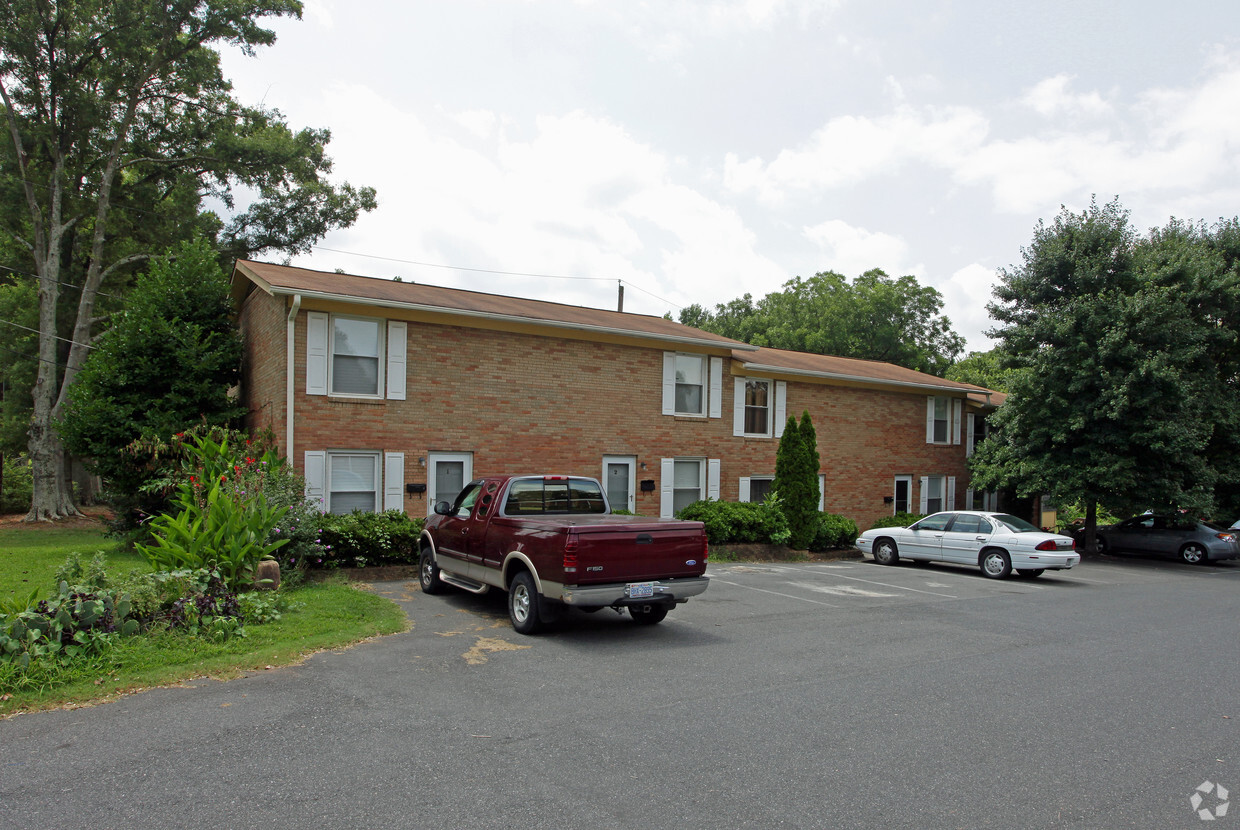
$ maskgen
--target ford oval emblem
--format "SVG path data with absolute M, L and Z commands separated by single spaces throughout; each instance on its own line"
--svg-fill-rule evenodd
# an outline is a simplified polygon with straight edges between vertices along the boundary
M 696 560 L 687 560 L 686 563 L 687 566 L 695 566 L 696 564 Z

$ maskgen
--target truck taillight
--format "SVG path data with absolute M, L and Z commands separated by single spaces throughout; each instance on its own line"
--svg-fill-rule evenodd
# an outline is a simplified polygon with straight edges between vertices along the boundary
M 578 559 L 577 555 L 578 545 L 578 538 L 576 533 L 570 532 L 566 538 L 563 556 L 563 570 L 567 573 L 574 573 L 577 571 Z
M 708 540 L 704 534 L 703 539 L 702 561 L 704 565 L 708 562 L 709 551 L 709 547 Z

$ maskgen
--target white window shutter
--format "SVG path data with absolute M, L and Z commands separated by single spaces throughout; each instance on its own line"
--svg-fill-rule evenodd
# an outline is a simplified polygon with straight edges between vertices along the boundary
M 720 459 L 708 459 L 707 464 L 707 498 L 718 500 L 720 497 L 720 483 L 721 463 Z
M 787 418 L 787 383 L 783 381 L 775 381 L 775 398 L 773 432 L 774 437 L 778 438 L 782 436 Z
M 328 357 L 330 317 L 326 312 L 307 312 L 306 364 L 306 395 L 328 395 Z
M 672 352 L 664 352 L 663 357 L 662 402 L 662 415 L 675 415 L 675 364 L 676 354 Z
M 741 377 L 734 378 L 733 436 L 740 436 L 744 435 L 744 422 L 746 379 Z
M 952 476 L 947 477 L 946 491 L 945 510 L 956 510 L 955 499 L 955 494 L 956 478 Z
M 673 513 L 674 458 L 662 458 L 660 464 L 660 518 L 671 518 Z
M 966 417 L 966 457 L 971 457 L 974 448 L 975 436 L 975 423 L 976 415 L 970 412 Z M 970 498 L 969 504 L 973 504 Z
M 818 476 L 819 493 L 818 508 L 819 512 L 825 512 L 825 474 L 821 473 Z
M 404 452 L 385 452 L 384 457 L 384 495 L 383 510 L 403 510 L 404 470 Z
M 314 508 L 323 512 L 327 511 L 325 490 L 326 474 L 326 453 L 322 451 L 306 451 L 304 455 L 304 475 L 306 482 L 306 498 Z
M 927 400 L 926 443 L 934 443 L 935 400 L 934 396 L 929 396 Z
M 964 510 L 972 510 L 974 502 L 974 490 L 971 488 L 966 488 Z
M 750 501 L 751 496 L 750 481 L 750 477 L 742 477 L 739 479 L 738 498 L 738 502 L 746 503 Z
M 386 372 L 387 392 L 386 397 L 391 400 L 406 400 L 407 370 L 407 323 L 403 321 L 387 321 L 387 363 Z
M 722 415 L 722 395 L 723 361 L 721 357 L 710 357 L 709 362 L 710 368 L 709 411 L 709 417 L 719 419 Z
M 928 512 L 928 477 L 922 476 L 920 480 L 919 509 L 919 513 L 924 514 Z
M 961 444 L 961 417 L 963 401 L 960 399 L 954 399 L 952 403 L 952 444 L 957 445 Z

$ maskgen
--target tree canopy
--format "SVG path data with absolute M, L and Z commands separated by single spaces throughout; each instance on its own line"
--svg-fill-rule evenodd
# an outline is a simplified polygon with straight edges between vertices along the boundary
M 213 239 L 222 258 L 254 255 L 267 250 L 302 252 L 332 228 L 350 225 L 362 211 L 375 207 L 374 190 L 329 182 L 328 130 L 288 128 L 279 112 L 240 104 L 220 72 L 218 46 L 233 46 L 248 54 L 275 41 L 274 32 L 259 25 L 264 16 L 300 16 L 301 4 L 295 0 L 13 0 L 0 6 L 0 94 L 6 137 L 0 157 L 0 255 L 19 280 L 24 272 L 38 288 L 38 350 L 29 443 L 36 485 L 30 519 L 52 518 L 77 511 L 65 480 L 63 447 L 51 424 L 62 414 L 67 394 L 106 315 L 119 309 L 136 265 L 199 233 Z M 205 208 L 209 200 L 224 216 Z
M 148 476 L 127 449 L 137 439 L 164 439 L 193 425 L 225 426 L 243 414 L 243 408 L 228 393 L 239 381 L 242 344 L 232 318 L 232 302 L 228 278 L 217 263 L 214 248 L 203 239 L 183 244 L 168 255 L 154 260 L 129 293 L 126 308 L 95 343 L 69 393 L 64 417 L 57 427 L 68 451 L 90 460 L 90 469 L 104 478 L 110 490 L 109 500 L 119 515 L 136 508 L 151 507 L 138 492 Z
M 952 330 L 950 320 L 942 315 L 943 297 L 934 287 L 920 285 L 914 276 L 892 277 L 875 268 L 850 281 L 836 272 L 821 272 L 808 279 L 796 277 L 755 303 L 749 294 L 716 307 L 713 313 L 696 304 L 683 309 L 678 319 L 681 323 L 760 346 L 889 362 L 940 376 L 963 351 L 965 339 Z
M 1060 501 L 1087 505 L 1087 533 L 1092 534 L 1094 508 L 1098 503 L 1118 514 L 1146 508 L 1188 509 L 1206 514 L 1215 508 L 1216 485 L 1234 478 L 1231 458 L 1218 458 L 1212 448 L 1235 441 L 1237 420 L 1236 362 L 1240 293 L 1235 262 L 1220 252 L 1235 236 L 1235 223 L 1220 223 L 1214 230 L 1176 221 L 1139 239 L 1130 227 L 1127 212 L 1115 201 L 1074 214 L 1064 209 L 1049 226 L 1039 223 L 1021 264 L 1001 271 L 990 313 L 999 325 L 991 334 L 999 340 L 1009 381 L 1007 402 L 992 417 L 992 429 L 972 460 L 975 487 L 1014 485 L 1022 495 L 1045 494 Z

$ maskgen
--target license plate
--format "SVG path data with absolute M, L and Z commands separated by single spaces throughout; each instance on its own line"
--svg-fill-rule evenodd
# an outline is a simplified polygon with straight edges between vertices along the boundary
M 644 582 L 642 583 L 632 583 L 628 584 L 628 593 L 630 598 L 648 598 L 653 596 L 654 586 L 654 582 Z

